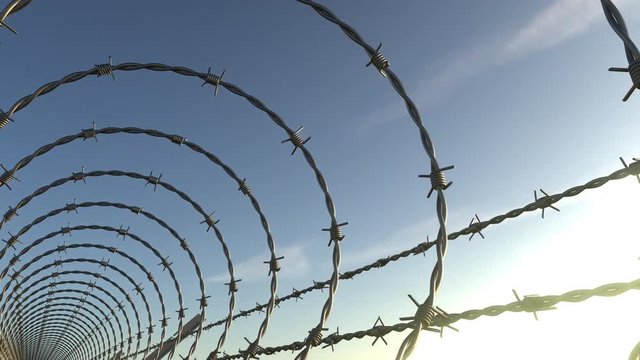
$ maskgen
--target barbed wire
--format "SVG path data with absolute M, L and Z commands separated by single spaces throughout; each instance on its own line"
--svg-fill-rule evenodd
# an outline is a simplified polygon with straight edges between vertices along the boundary
M 15 13 L 19 11 L 28 5 L 32 0 L 12 0 L 2 11 L 0 14 L 0 28 L 4 26 L 13 33 L 17 35 L 17 31 L 7 24 L 5 21 L 8 16 Z
M 608 71 L 625 72 L 629 73 L 632 81 L 632 85 L 622 100 L 627 101 L 636 89 L 640 89 L 640 51 L 630 37 L 624 20 L 620 12 L 611 0 L 601 0 L 601 2 L 605 16 L 611 27 L 623 42 L 628 63 L 628 67 L 622 68 L 611 67 Z
M 341 341 L 372 336 L 377 339 L 392 331 L 401 332 L 411 329 L 411 333 L 402 342 L 396 358 L 404 360 L 409 357 L 422 330 L 437 331 L 461 319 L 473 320 L 481 316 L 496 316 L 505 312 L 533 312 L 547 310 L 560 302 L 580 302 L 594 296 L 615 296 L 632 289 L 639 289 L 640 279 L 630 283 L 607 284 L 593 290 L 577 290 L 557 296 L 528 296 L 511 304 L 494 306 L 478 310 L 470 310 L 460 314 L 448 314 L 434 305 L 434 299 L 441 283 L 448 241 L 463 235 L 483 235 L 480 231 L 489 226 L 534 210 L 542 210 L 542 217 L 546 208 L 558 209 L 552 205 L 565 197 L 576 196 L 585 190 L 600 187 L 609 181 L 623 178 L 630 175 L 639 176 L 640 166 L 636 160 L 628 166 L 623 162 L 625 168 L 605 177 L 595 179 L 584 185 L 572 188 L 560 194 L 550 195 L 540 189 L 541 197 L 534 191 L 535 201 L 522 208 L 515 209 L 484 222 L 476 215 L 468 227 L 456 233 L 447 233 L 447 204 L 443 192 L 451 185 L 445 180 L 444 172 L 454 167 L 441 168 L 436 160 L 434 147 L 417 108 L 406 92 L 401 82 L 389 67 L 389 63 L 380 51 L 382 43 L 375 49 L 366 43 L 352 27 L 341 20 L 327 8 L 310 0 L 296 0 L 311 7 L 324 18 L 340 27 L 348 37 L 362 47 L 370 58 L 366 66 L 373 65 L 384 77 L 388 78 L 393 88 L 404 101 L 410 116 L 418 128 L 424 149 L 429 159 L 431 174 L 422 176 L 432 180 L 428 198 L 434 190 L 437 194 L 436 207 L 439 229 L 435 242 L 424 242 L 413 248 L 349 272 L 339 274 L 340 258 L 339 242 L 344 238 L 341 227 L 346 224 L 337 222 L 333 201 L 330 196 L 324 178 L 304 144 L 311 138 L 304 140 L 300 135 L 301 127 L 295 132 L 260 101 L 235 86 L 222 81 L 224 72 L 220 75 L 196 73 L 189 69 L 158 64 L 144 64 L 128 63 L 113 66 L 109 58 L 109 63 L 97 65 L 86 72 L 73 73 L 57 82 L 46 84 L 30 95 L 22 98 L 6 113 L 0 111 L 0 128 L 6 126 L 14 113 L 30 103 L 38 96 L 48 93 L 63 84 L 73 82 L 90 75 L 115 77 L 114 70 L 130 71 L 144 69 L 155 71 L 171 71 L 183 75 L 200 77 L 207 84 L 214 85 L 216 94 L 220 86 L 245 98 L 253 105 L 264 112 L 279 126 L 284 129 L 288 136 L 283 142 L 291 142 L 294 146 L 292 154 L 299 148 L 314 173 L 323 193 L 332 224 L 327 230 L 330 234 L 330 242 L 334 243 L 332 262 L 333 271 L 330 280 L 319 282 L 300 291 L 295 289 L 291 294 L 280 299 L 276 298 L 277 280 L 275 274 L 280 268 L 271 236 L 266 220 L 256 201 L 251 197 L 252 204 L 258 213 L 267 233 L 267 240 L 272 258 L 267 262 L 272 275 L 270 287 L 271 295 L 268 303 L 232 316 L 234 304 L 232 295 L 229 316 L 224 320 L 225 330 L 214 351 L 209 355 L 209 359 L 234 358 L 248 359 L 261 354 L 267 355 L 285 350 L 298 351 L 297 360 L 305 360 L 311 348 L 324 344 L 331 347 Z M 389 326 L 376 322 L 372 329 L 340 335 L 336 333 L 323 338 L 324 325 L 330 315 L 339 280 L 352 278 L 374 268 L 379 268 L 412 254 L 424 253 L 435 244 L 437 260 L 430 277 L 428 297 L 422 304 L 411 298 L 418 308 L 413 317 L 403 318 L 409 321 Z M 305 340 L 273 348 L 263 348 L 259 344 L 266 331 L 274 306 L 289 299 L 298 299 L 303 293 L 325 288 L 329 286 L 329 295 L 323 306 L 319 323 L 311 330 Z M 24 357 L 41 356 L 32 352 L 42 344 L 44 332 L 48 332 L 49 356 L 60 347 L 66 352 L 65 357 L 76 358 L 76 352 L 72 351 L 72 343 L 64 343 L 65 339 L 51 337 L 70 328 L 75 317 L 60 316 L 56 313 L 68 313 L 68 309 L 42 310 L 46 315 L 32 313 L 26 318 L 28 331 L 37 323 L 32 318 L 51 320 L 51 325 L 42 326 L 40 333 L 32 332 L 27 336 L 21 336 L 11 346 L 17 346 Z M 219 357 L 218 353 L 232 319 L 266 309 L 266 315 L 259 328 L 257 338 L 236 355 Z M 640 88 L 640 53 L 630 39 L 622 17 L 611 1 L 601 0 L 609 23 L 623 41 L 629 64 L 628 68 L 612 68 L 611 71 L 626 71 L 630 73 L 633 85 L 623 100 L 627 100 L 636 88 Z M 106 345 L 102 336 L 96 336 L 101 344 L 91 348 L 78 350 L 81 356 L 96 358 L 100 356 L 117 356 L 115 344 L 116 338 L 114 327 L 109 323 L 114 343 L 113 350 L 108 333 L 105 328 Z M 31 0 L 13 0 L 1 13 L 0 27 L 4 26 L 13 31 L 4 21 L 7 16 L 18 11 L 29 4 Z M 15 175 L 18 168 L 31 161 L 33 157 L 24 163 L 20 163 L 10 170 L 4 169 L 4 173 L 0 175 L 0 186 L 8 186 L 11 180 L 18 180 Z M 88 229 L 124 232 L 120 229 L 95 225 L 62 228 L 57 234 L 68 234 L 72 231 Z M 117 171 L 80 173 L 82 181 L 88 176 L 100 176 L 105 175 L 141 178 L 139 174 L 133 176 Z M 9 209 L 1 219 L 0 226 L 15 217 L 21 206 Z M 242 192 L 250 197 L 251 189 L 231 171 Z M 180 146 L 186 142 L 186 138 L 176 135 L 161 134 Z M 230 296 L 237 289 L 230 258 L 226 253 L 231 273 Z M 81 134 L 84 139 L 96 138 L 97 132 L 95 128 L 83 130 Z M 204 222 L 218 234 L 213 217 L 205 214 Z M 147 183 L 156 186 L 162 182 L 151 174 L 146 179 Z M 64 285 L 73 284 L 87 284 L 79 280 L 51 282 Z M 2 259 L 10 245 L 16 245 L 11 237 L 0 255 Z M 152 327 L 150 319 L 149 338 L 145 352 L 145 358 L 150 348 Z M 136 129 L 129 133 L 146 133 L 153 136 L 153 130 Z M 101 247 L 94 244 L 75 244 L 76 247 Z M 14 266 L 21 256 L 15 256 L 10 261 L 10 267 Z M 11 317 L 10 325 L 26 319 Z M 78 335 L 81 331 L 79 325 L 69 332 Z M 208 156 L 197 144 L 193 149 Z M 639 353 L 640 342 L 631 353 Z M 11 348 L 12 356 L 17 357 L 16 349 Z M 7 277 L 8 271 L 3 271 L 1 278 Z M 198 330 L 198 337 L 203 328 L 201 323 Z M 0 351 L 4 351 L 6 344 L 0 345 Z M 122 237 L 130 236 L 127 229 Z M 219 240 L 225 248 L 224 242 L 219 234 Z M 123 332 L 118 321 L 121 338 Z M 194 353 L 190 349 L 187 359 Z M 73 180 L 77 182 L 78 178 L 74 173 Z M 207 302 L 203 292 L 202 301 Z M 27 248 L 39 245 L 34 243 Z M 5 294 L 6 286 L 0 297 Z M 15 338 L 13 329 L 10 334 Z M 73 247 L 64 245 L 64 249 Z M 49 317 L 51 312 L 57 315 Z
M 495 216 L 489 220 L 476 222 L 458 231 L 449 233 L 448 239 L 453 240 L 465 235 L 472 235 L 480 232 L 490 226 L 498 224 L 508 219 L 514 219 L 525 213 L 543 209 L 549 207 L 565 198 L 577 196 L 584 191 L 601 187 L 611 181 L 624 179 L 630 176 L 640 176 L 640 160 L 635 160 L 628 165 L 606 176 L 596 178 L 582 185 L 575 186 L 557 194 L 550 195 L 546 198 L 539 199 L 522 207 L 511 210 L 503 214 Z M 389 264 L 413 255 L 423 254 L 437 243 L 426 241 L 403 251 L 377 260 L 361 267 L 339 274 L 342 280 L 352 279 L 370 270 L 382 268 Z M 313 285 L 297 290 L 277 299 L 276 303 L 279 304 L 285 301 L 298 298 L 302 295 L 313 291 L 325 289 L 329 281 L 314 281 Z M 234 316 L 235 318 L 244 317 L 261 310 L 264 305 L 259 304 L 255 307 L 241 312 Z M 208 330 L 221 324 L 222 320 L 205 325 L 204 329 Z
M 608 175 L 593 179 L 582 185 L 574 186 L 558 194 L 548 195 L 522 207 L 514 209 L 485 221 L 472 222 L 469 226 L 449 234 L 449 240 L 454 240 L 462 236 L 478 233 L 492 225 L 496 225 L 508 219 L 514 219 L 525 213 L 544 209 L 552 206 L 563 199 L 576 196 L 587 190 L 597 189 L 612 181 L 625 179 L 630 176 L 640 176 L 640 160 L 636 159 L 628 165 L 621 157 L 620 159 L 624 167 Z M 361 267 L 340 274 L 340 280 L 352 279 L 364 273 L 374 269 L 381 269 L 389 264 L 413 255 L 423 254 L 435 245 L 435 242 L 426 241 L 400 252 L 377 260 Z M 299 300 L 304 294 L 319 290 L 324 290 L 329 283 L 329 279 L 325 281 L 314 281 L 312 285 L 298 290 L 294 289 L 290 294 L 276 298 L 276 305 L 289 300 Z M 262 311 L 266 305 L 261 303 L 248 310 L 242 310 L 233 316 L 233 320 L 251 315 Z M 203 329 L 206 331 L 226 323 L 227 318 L 222 319 L 205 325 Z
M 20 99 L 5 113 L 0 113 L 0 130 L 12 120 L 12 115 L 32 102 L 39 96 L 49 93 L 64 84 L 72 83 L 92 75 L 101 76 L 110 75 L 114 76 L 114 71 L 125 71 L 148 70 L 156 72 L 172 72 L 183 76 L 200 78 L 204 83 L 213 85 L 216 89 L 220 86 L 237 95 L 242 97 L 259 110 L 267 114 L 274 124 L 284 130 L 288 137 L 284 142 L 291 142 L 294 146 L 294 152 L 299 148 L 308 165 L 312 170 L 324 197 L 326 208 L 330 218 L 330 226 L 326 229 L 330 235 L 330 240 L 333 244 L 332 257 L 332 274 L 328 297 L 322 309 L 320 322 L 315 329 L 322 329 L 331 311 L 339 279 L 339 270 L 341 254 L 339 242 L 344 238 L 342 228 L 347 222 L 338 223 L 335 205 L 332 197 L 329 192 L 328 185 L 313 156 L 305 145 L 310 138 L 303 140 L 300 136 L 301 127 L 295 131 L 275 112 L 267 107 L 261 100 L 245 92 L 237 86 L 227 82 L 222 82 L 222 76 L 217 76 L 210 73 L 210 68 L 207 73 L 200 73 L 185 67 L 167 65 L 156 63 L 141 64 L 137 63 L 128 63 L 113 65 L 110 58 L 107 64 L 100 64 L 89 70 L 70 74 L 57 81 L 50 82 L 38 88 L 35 92 Z M 269 320 L 274 309 L 275 301 L 272 296 L 266 309 L 265 318 L 259 328 L 257 338 L 249 345 L 254 347 L 258 345 L 268 326 Z M 274 265 L 279 257 L 273 255 L 275 247 L 270 236 L 268 236 L 268 245 L 272 256 L 269 263 Z M 272 271 L 272 278 L 270 286 L 271 293 L 275 294 L 277 287 L 276 271 Z M 3 185 L 8 186 L 8 182 L 16 177 L 5 172 L 6 177 L 0 177 L 0 187 Z M 251 190 L 243 179 L 238 188 L 246 195 L 250 196 Z M 85 130 L 85 137 L 95 137 L 95 128 Z M 250 197 L 254 208 L 260 205 Z M 186 138 L 177 138 L 181 145 Z M 261 219 L 264 227 L 267 219 Z M 438 177 L 439 181 L 445 180 Z
M 558 295 L 534 296 L 527 296 L 520 300 L 503 305 L 496 305 L 478 309 L 469 310 L 455 314 L 449 314 L 442 311 L 434 316 L 429 325 L 423 324 L 420 329 L 440 333 L 443 327 L 448 327 L 461 320 L 475 320 L 484 316 L 498 316 L 506 312 L 527 312 L 531 313 L 548 310 L 559 303 L 565 302 L 570 303 L 576 303 L 585 301 L 593 297 L 611 297 L 618 296 L 631 290 L 640 290 L 640 278 L 626 283 L 612 283 L 603 285 L 596 288 L 575 290 Z M 327 346 L 333 346 L 341 342 L 367 337 L 380 338 L 392 332 L 403 332 L 410 329 L 414 331 L 419 327 L 417 319 L 412 321 L 399 323 L 390 326 L 376 325 L 372 328 L 343 334 L 335 333 L 321 339 L 321 343 Z M 294 342 L 287 345 L 263 348 L 257 355 L 272 355 L 279 352 L 300 350 L 304 346 L 304 342 Z M 222 360 L 228 360 L 242 358 L 241 353 L 218 358 Z
M 444 172 L 453 168 L 453 166 L 441 167 L 436 158 L 435 148 L 428 132 L 423 123 L 419 110 L 407 93 L 400 79 L 390 68 L 390 63 L 380 51 L 382 43 L 375 49 L 364 41 L 358 32 L 348 24 L 337 17 L 330 9 L 311 0 L 296 0 L 301 3 L 309 6 L 325 19 L 339 26 L 344 33 L 353 41 L 364 49 L 370 59 L 366 66 L 373 65 L 380 73 L 384 77 L 388 79 L 392 87 L 404 102 L 410 117 L 418 129 L 422 144 L 430 162 L 430 175 L 420 175 L 431 180 L 431 189 L 428 198 L 434 190 L 437 194 L 436 205 L 436 211 L 439 227 L 436 243 L 437 261 L 432 271 L 429 286 L 429 294 L 424 302 L 418 306 L 415 316 L 420 319 L 427 320 L 434 308 L 434 300 L 442 279 L 444 267 L 444 259 L 446 254 L 448 238 L 446 227 L 448 211 L 444 191 L 452 184 L 446 180 Z M 421 321 L 415 331 L 405 339 L 398 352 L 396 360 L 406 360 L 413 351 L 419 335 Z M 309 345 L 305 347 L 302 353 L 296 359 L 304 360 L 312 344 L 308 341 Z

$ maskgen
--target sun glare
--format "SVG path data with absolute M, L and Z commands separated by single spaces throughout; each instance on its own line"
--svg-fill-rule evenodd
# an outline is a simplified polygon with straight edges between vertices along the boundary
M 579 303 L 560 302 L 555 310 L 538 312 L 539 321 L 535 321 L 532 313 L 506 313 L 496 317 L 482 317 L 473 321 L 461 320 L 455 324 L 461 333 L 448 332 L 443 339 L 429 333 L 423 334 L 412 359 L 440 358 L 445 359 L 467 358 L 522 359 L 627 359 L 632 348 L 640 341 L 637 325 L 640 321 L 640 294 L 636 289 L 615 297 L 594 297 Z M 531 253 L 509 276 L 496 280 L 505 290 L 504 305 L 514 300 L 505 295 L 516 278 L 518 286 L 535 291 L 539 295 L 559 295 L 574 290 L 595 288 L 609 283 L 630 282 L 640 277 L 640 244 L 637 227 L 640 210 L 640 186 L 637 182 L 626 179 L 613 182 L 564 206 L 562 219 L 572 218 L 570 222 L 557 226 L 552 237 L 543 241 L 543 245 Z M 548 218 L 542 226 L 556 226 L 554 220 Z M 569 212 L 578 212 L 570 217 Z

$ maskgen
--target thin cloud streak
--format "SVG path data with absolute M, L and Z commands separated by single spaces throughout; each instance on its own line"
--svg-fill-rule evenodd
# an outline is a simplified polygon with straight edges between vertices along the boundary
M 497 60 L 501 63 L 514 60 L 533 53 L 554 47 L 566 41 L 585 33 L 590 27 L 604 20 L 603 10 L 599 1 L 589 0 L 559 0 L 539 13 L 528 23 L 507 40 L 498 53 Z M 616 5 L 621 6 L 625 1 L 617 1 Z
M 599 1 L 593 0 L 557 0 L 534 16 L 522 27 L 511 32 L 511 36 L 500 38 L 500 34 L 488 38 L 471 48 L 460 49 L 440 59 L 425 70 L 425 80 L 415 88 L 413 99 L 423 99 L 418 107 L 434 108 L 452 95 L 459 88 L 481 73 L 495 67 L 504 65 L 541 51 L 548 50 L 585 33 L 594 26 L 606 21 Z M 406 111 L 403 105 L 395 101 L 358 120 L 357 132 L 361 135 L 379 126 L 406 116 Z M 620 0 L 615 3 L 622 11 L 631 12 L 640 4 L 638 0 Z

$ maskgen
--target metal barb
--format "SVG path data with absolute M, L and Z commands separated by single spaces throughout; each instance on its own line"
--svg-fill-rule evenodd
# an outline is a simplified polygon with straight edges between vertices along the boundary
M 431 181 L 431 188 L 426 198 L 430 198 L 434 190 L 446 190 L 452 185 L 452 181 L 447 183 L 446 178 L 444 174 L 445 171 L 450 170 L 454 168 L 454 166 L 450 166 L 439 169 L 432 169 L 431 174 L 427 175 L 418 175 L 419 178 L 429 178 Z
M 15 35 L 18 35 L 17 31 L 7 23 L 5 21 L 1 20 L 0 21 L 0 27 L 4 26 L 5 27 L 11 32 Z
M 539 301 L 540 297 L 536 295 L 526 295 L 521 299 L 515 289 L 511 289 L 516 299 L 523 311 L 533 313 L 535 320 L 538 321 L 539 319 L 537 313 L 539 311 L 553 310 L 556 309 L 554 306 L 548 306 L 544 305 Z
M 7 208 L 9 209 L 3 216 L 4 221 L 5 223 L 13 219 L 14 217 L 19 216 L 17 213 L 17 209 L 10 206 Z
M 15 250 L 16 250 L 15 244 L 18 243 L 22 244 L 22 243 L 17 236 L 15 236 L 9 232 L 9 236 L 10 236 L 8 240 L 1 240 L 7 244 L 7 247 L 12 248 Z
M 66 227 L 61 227 L 61 231 L 62 235 L 68 234 L 71 238 L 71 232 L 72 230 L 70 226 L 70 223 L 68 223 Z
M 215 211 L 214 211 L 206 217 L 205 220 L 201 221 L 200 224 L 202 224 L 206 223 L 208 226 L 206 231 L 208 232 L 211 228 L 215 226 L 221 220 L 217 219 L 217 221 L 213 216 L 215 213 Z
M 619 157 L 619 158 L 623 165 L 626 169 L 629 169 L 629 167 L 625 161 L 622 157 Z M 639 183 L 640 183 L 640 174 L 637 174 L 635 175 Z M 639 162 L 640 160 L 640 159 L 635 158 L 631 159 L 635 162 Z
M 384 327 L 385 325 L 383 321 L 379 315 L 378 317 L 374 323 L 372 330 L 378 327 Z M 384 342 L 385 345 L 388 345 L 387 341 L 386 341 L 382 335 L 378 336 L 375 336 L 375 338 L 371 345 L 372 346 L 374 346 L 376 342 L 380 339 Z
M 161 262 L 157 265 L 163 267 L 163 271 L 164 271 L 172 265 L 174 263 L 168 261 L 169 257 L 170 256 L 165 256 L 167 257 L 162 258 Z
M 334 352 L 334 339 L 340 336 L 339 330 L 339 326 L 334 334 L 329 335 L 326 339 L 328 340 L 328 344 L 322 347 L 323 349 L 329 347 L 331 347 L 332 352 Z
M 156 191 L 157 187 L 158 183 L 159 184 L 162 177 L 162 172 L 159 177 L 154 177 L 153 175 L 153 171 L 151 171 L 149 176 L 147 178 L 147 182 L 145 185 L 145 187 L 150 184 L 152 184 L 154 188 L 154 192 Z
M 251 192 L 252 191 L 248 184 L 246 182 L 246 178 L 244 178 L 239 184 L 238 191 L 240 191 L 246 196 L 248 196 Z
M 72 203 L 66 203 L 65 211 L 66 209 L 67 213 L 69 213 L 73 211 L 77 214 L 78 214 L 77 207 L 76 198 L 74 198 Z
M 349 222 L 345 222 L 339 224 L 331 225 L 331 227 L 322 229 L 322 231 L 326 231 L 330 232 L 330 239 L 328 245 L 329 247 L 331 244 L 331 242 L 336 241 L 342 241 L 345 236 L 342 231 L 341 227 L 349 224 L 347 223 Z
M 305 128 L 301 126 L 294 132 L 290 134 L 289 138 L 281 141 L 282 145 L 283 144 L 287 142 L 291 142 L 294 146 L 294 148 L 290 155 L 294 155 L 296 151 L 296 150 L 306 144 L 311 138 L 312 137 L 308 137 L 308 138 L 303 140 L 299 133 Z
M 180 146 L 183 145 L 187 138 L 176 134 L 175 134 L 170 137 L 172 142 Z
M 19 182 L 22 182 L 15 176 L 13 171 L 10 172 L 9 170 L 5 168 L 3 164 L 0 164 L 0 168 L 2 168 L 3 172 L 0 176 L 0 187 L 5 186 L 10 190 L 12 190 L 12 189 L 9 185 L 10 180 L 15 180 Z
M 4 128 L 7 125 L 11 122 L 14 122 L 14 120 L 10 118 L 9 113 L 5 113 L 1 108 L 0 111 L 0 129 Z
M 115 82 L 115 76 L 113 72 L 112 63 L 112 58 L 110 55 L 108 58 L 108 63 L 102 64 L 96 64 L 95 66 L 98 72 L 98 73 L 97 77 L 110 75 Z
M 609 71 L 622 72 L 628 72 L 632 81 L 632 85 L 622 100 L 626 102 L 636 89 L 640 89 L 640 51 L 630 37 L 624 20 L 620 12 L 611 0 L 601 0 L 601 2 L 604 12 L 606 18 L 612 28 L 623 42 L 627 59 L 629 66 L 626 68 L 610 68 Z
M 244 351 L 243 352 L 247 357 L 248 358 L 254 359 L 258 359 L 257 355 L 265 350 L 256 342 L 251 342 L 245 337 L 244 336 L 245 341 L 249 344 L 248 348 Z
M 223 284 L 229 287 L 228 294 L 229 295 L 231 295 L 232 292 L 237 292 L 238 290 L 238 288 L 237 283 L 243 280 L 241 279 L 233 279 L 231 282 Z
M 123 225 L 120 225 L 119 229 L 117 231 L 116 237 L 121 236 L 122 236 L 123 240 L 124 241 L 129 234 L 130 227 L 128 227 L 125 229 L 124 230 Z
M 81 172 L 77 173 L 73 173 L 72 176 L 74 180 L 74 184 L 75 183 L 78 181 L 83 181 L 84 184 L 86 184 L 86 181 L 84 171 L 85 167 L 83 165 L 81 168 Z
M 92 128 L 86 129 L 82 129 L 83 140 L 87 140 L 91 138 L 95 139 L 96 143 L 98 141 L 97 137 L 96 128 L 96 124 L 94 121 L 92 124 Z
M 226 71 L 224 69 L 222 72 L 220 76 L 214 75 L 216 74 L 211 73 L 211 67 L 209 67 L 203 83 L 200 87 L 204 87 L 206 84 L 210 84 L 214 86 L 214 96 L 217 96 L 219 86 L 223 79 Z
M 370 59 L 370 60 L 366 65 L 367 68 L 371 65 L 374 65 L 381 75 L 386 78 L 387 76 L 385 69 L 389 67 L 390 63 L 389 62 L 380 51 L 382 47 L 382 41 L 378 46 L 373 54 Z
M 475 217 L 471 219 L 471 220 L 468 227 L 473 231 L 469 238 L 469 242 L 470 241 L 476 233 L 480 235 L 482 239 L 485 239 L 484 235 L 481 232 L 482 226 L 481 221 L 478 216 L 479 215 L 475 214 Z M 475 224 L 474 221 L 478 221 Z
M 204 296 L 196 300 L 200 303 L 199 304 L 201 309 L 204 308 L 206 308 L 208 305 L 208 299 L 212 296 Z
M 542 219 L 544 219 L 545 208 L 549 207 L 550 208 L 554 209 L 555 211 L 560 212 L 560 210 L 552 205 L 554 203 L 553 202 L 550 197 L 544 190 L 540 189 L 539 189 L 544 195 L 544 197 L 538 198 L 537 192 L 538 191 L 534 190 L 534 198 L 536 203 L 540 202 L 539 206 L 540 205 L 542 213 Z
M 280 257 L 272 257 L 269 261 L 265 261 L 262 263 L 269 264 L 269 269 L 268 276 L 269 276 L 273 273 L 277 272 L 281 270 L 281 267 L 278 261 L 284 259 L 284 255 Z

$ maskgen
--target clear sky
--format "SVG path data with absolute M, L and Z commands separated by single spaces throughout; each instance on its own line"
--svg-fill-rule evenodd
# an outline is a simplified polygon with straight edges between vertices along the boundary
M 374 68 L 364 68 L 368 57 L 335 26 L 296 1 L 203 1 L 187 6 L 166 0 L 117 2 L 37 1 L 7 20 L 20 34 L 0 31 L 1 106 L 4 110 L 45 83 L 104 62 L 154 62 L 225 73 L 225 80 L 256 96 L 294 128 L 304 126 L 303 135 L 313 137 L 307 145 L 324 174 L 335 202 L 339 221 L 346 221 L 341 270 L 349 270 L 436 237 L 435 198 L 426 199 L 430 184 L 416 175 L 430 172 L 417 132 L 398 96 Z M 608 67 L 627 66 L 622 43 L 607 23 L 598 0 L 424 2 L 426 1 L 322 1 L 373 45 L 384 42 L 383 52 L 420 109 L 441 166 L 456 165 L 447 175 L 454 185 L 446 191 L 451 232 L 464 228 L 476 212 L 482 221 L 532 202 L 534 188 L 556 193 L 620 169 L 619 158 L 638 157 L 640 91 L 625 104 L 621 100 L 631 83 L 628 74 L 607 72 Z M 91 126 L 152 128 L 185 136 L 222 159 L 250 184 L 268 219 L 282 263 L 278 294 L 283 295 L 331 276 L 331 250 L 327 247 L 329 218 L 315 178 L 299 152 L 291 156 L 291 143 L 279 144 L 287 135 L 245 100 L 221 88 L 217 97 L 197 79 L 162 72 L 116 72 L 116 79 L 90 77 L 43 96 L 13 116 L 16 121 L 0 131 L 0 162 L 9 167 L 42 145 Z M 435 304 L 452 313 L 513 302 L 512 288 L 523 294 L 544 295 L 638 279 L 640 248 L 637 232 L 640 185 L 631 177 L 558 203 L 559 213 L 549 209 L 542 220 L 538 211 L 488 228 L 470 242 L 463 237 L 451 242 L 445 262 L 445 275 Z M 269 297 L 266 237 L 249 202 L 220 168 L 184 147 L 143 135 L 101 135 L 98 141 L 75 141 L 37 159 L 18 174 L 13 191 L 0 189 L 1 207 L 12 206 L 41 186 L 80 170 L 119 170 L 158 175 L 188 194 L 209 212 L 215 210 L 240 278 L 237 309 L 247 309 Z M 423 334 L 414 359 L 456 359 L 468 357 L 503 359 L 625 358 L 640 338 L 638 294 L 628 293 L 621 296 L 558 306 L 558 310 L 540 313 L 538 323 L 531 314 L 519 313 L 456 323 L 459 333 Z M 211 295 L 207 322 L 224 318 L 227 309 L 226 264 L 219 245 L 195 211 L 176 196 L 160 188 L 155 192 L 139 180 L 104 177 L 59 187 L 34 200 L 0 231 L 3 239 L 46 212 L 72 201 L 113 201 L 139 206 L 158 215 L 190 241 L 206 279 L 207 295 Z M 379 315 L 388 325 L 416 312 L 407 293 L 422 301 L 428 294 L 428 280 L 436 257 L 411 257 L 340 283 L 328 328 L 344 333 L 370 328 Z M 124 225 L 171 256 L 185 296 L 189 318 L 198 312 L 198 291 L 188 259 L 168 234 L 150 221 L 121 210 L 92 208 L 57 216 L 35 227 L 22 241 L 26 243 L 66 225 Z M 277 308 L 262 344 L 268 347 L 302 340 L 318 322 L 327 291 L 314 293 Z M 311 359 L 392 359 L 403 337 L 395 334 L 371 347 L 371 338 L 311 351 Z M 84 231 L 40 245 L 44 251 L 62 243 L 98 242 L 121 247 L 161 274 L 154 259 L 143 248 L 105 232 Z M 262 314 L 234 322 L 224 351 L 235 353 L 256 337 Z M 640 44 L 640 0 L 617 1 L 633 39 Z M 169 277 L 160 279 L 174 332 L 178 305 Z M 215 347 L 220 330 L 205 333 L 195 355 L 202 360 Z M 268 358 L 289 360 L 291 352 Z M 68 257 L 87 253 L 69 249 Z

